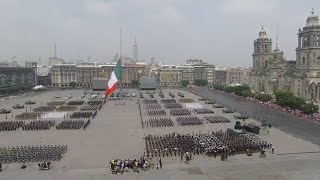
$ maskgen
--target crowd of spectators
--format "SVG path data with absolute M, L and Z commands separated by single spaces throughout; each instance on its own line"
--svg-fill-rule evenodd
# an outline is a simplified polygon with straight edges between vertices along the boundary
M 302 117 L 315 120 L 318 121 L 320 121 L 320 113 L 309 114 L 303 113 L 303 112 L 299 110 L 281 106 L 277 104 L 273 101 L 263 102 L 251 97 L 246 97 L 240 96 L 222 91 L 214 89 L 211 89 L 211 90 L 224 95 L 231 96 L 239 100 L 246 101 L 250 101 L 250 102 L 259 104 L 273 109 L 292 114 L 299 117 Z

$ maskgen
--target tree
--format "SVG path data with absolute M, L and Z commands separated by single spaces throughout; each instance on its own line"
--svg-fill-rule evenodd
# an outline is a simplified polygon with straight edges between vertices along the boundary
M 293 101 L 289 99 L 293 99 L 294 96 L 292 92 L 288 91 L 280 90 L 278 92 L 277 90 L 275 94 L 276 98 L 276 103 L 283 106 L 290 106 L 290 100 L 291 102 Z
M 208 83 L 209 82 L 205 79 L 198 79 L 194 80 L 194 85 L 199 86 L 206 86 Z
M 181 86 L 186 87 L 191 83 L 187 80 L 181 80 L 180 84 L 181 82 Z
M 268 94 L 258 94 L 256 97 L 257 99 L 264 102 L 268 102 L 268 101 L 272 100 L 272 96 Z
M 230 86 L 226 86 L 225 88 L 224 86 L 224 91 L 228 93 L 233 93 L 234 91 L 234 87 Z
M 234 88 L 234 93 L 239 96 L 241 96 L 243 91 L 248 90 L 250 90 L 250 87 L 248 86 L 241 85 L 239 86 L 234 86 L 233 90 Z
M 300 110 L 307 114 L 311 114 L 316 113 L 319 111 L 319 107 L 318 106 L 313 104 L 314 103 L 305 103 L 307 104 L 303 104 L 300 106 Z
M 214 89 L 222 91 L 224 90 L 225 86 L 221 84 L 214 84 L 213 87 Z
M 77 84 L 75 84 L 77 83 L 73 81 L 69 83 L 69 87 L 75 88 Z
M 254 96 L 253 92 L 252 94 L 250 90 L 244 90 L 243 92 L 242 90 L 242 94 L 241 92 L 242 96 L 247 97 L 253 97 Z

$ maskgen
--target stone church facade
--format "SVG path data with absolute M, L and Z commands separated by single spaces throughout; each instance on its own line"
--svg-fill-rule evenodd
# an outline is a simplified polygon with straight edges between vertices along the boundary
M 311 15 L 307 17 L 306 25 L 303 29 L 299 29 L 298 36 L 298 45 L 296 49 L 296 60 L 294 61 L 285 60 L 283 51 L 276 46 L 275 50 L 272 50 L 272 42 L 263 26 L 259 33 L 259 37 L 254 41 L 253 66 L 249 78 L 249 84 L 252 90 L 258 93 L 263 93 L 272 94 L 278 90 L 287 90 L 292 91 L 295 95 L 308 101 L 319 102 L 320 100 L 320 28 L 319 19 L 312 10 Z

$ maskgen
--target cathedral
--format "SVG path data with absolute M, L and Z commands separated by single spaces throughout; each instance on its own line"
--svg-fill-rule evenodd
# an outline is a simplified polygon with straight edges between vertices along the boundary
M 259 33 L 259 37 L 254 41 L 253 64 L 252 70 L 249 77 L 249 84 L 252 90 L 258 93 L 272 94 L 278 90 L 288 90 L 292 92 L 297 96 L 302 98 L 307 101 L 318 102 L 320 101 L 320 25 L 318 16 L 312 11 L 310 16 L 307 17 L 305 28 L 298 30 L 298 44 L 296 50 L 296 60 L 285 60 L 283 51 L 278 48 L 278 44 L 273 51 L 272 44 L 272 40 L 268 35 L 267 31 L 262 27 Z

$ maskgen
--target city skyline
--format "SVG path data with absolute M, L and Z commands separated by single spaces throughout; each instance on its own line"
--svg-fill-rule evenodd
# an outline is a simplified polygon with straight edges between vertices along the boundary
M 298 29 L 304 27 L 306 18 L 315 7 L 315 13 L 319 14 L 319 2 L 310 0 L 308 4 L 295 1 L 274 1 L 248 0 L 240 1 L 232 0 L 211 2 L 206 0 L 195 3 L 191 1 L 167 0 L 159 2 L 154 0 L 116 1 L 112 0 L 76 1 L 44 1 L 34 0 L 26 2 L 22 2 L 15 0 L 2 0 L 0 4 L 0 18 L 3 23 L 3 27 L 0 31 L 0 60 L 10 60 L 14 55 L 19 62 L 30 59 L 35 60 L 41 58 L 42 63 L 46 63 L 49 57 L 54 55 L 53 49 L 55 42 L 57 46 L 57 56 L 66 59 L 77 59 L 79 53 L 80 58 L 86 60 L 89 55 L 92 61 L 97 59 L 109 62 L 115 54 L 119 52 L 119 29 L 123 28 L 123 55 L 133 57 L 132 47 L 134 43 L 134 36 L 137 35 L 139 44 L 139 59 L 148 61 L 152 57 L 167 64 L 181 64 L 187 59 L 202 59 L 217 66 L 252 66 L 253 40 L 257 38 L 262 24 L 275 44 L 278 25 L 279 29 L 278 47 L 284 51 L 284 56 L 289 60 L 295 60 L 295 49 L 297 45 L 297 37 Z

